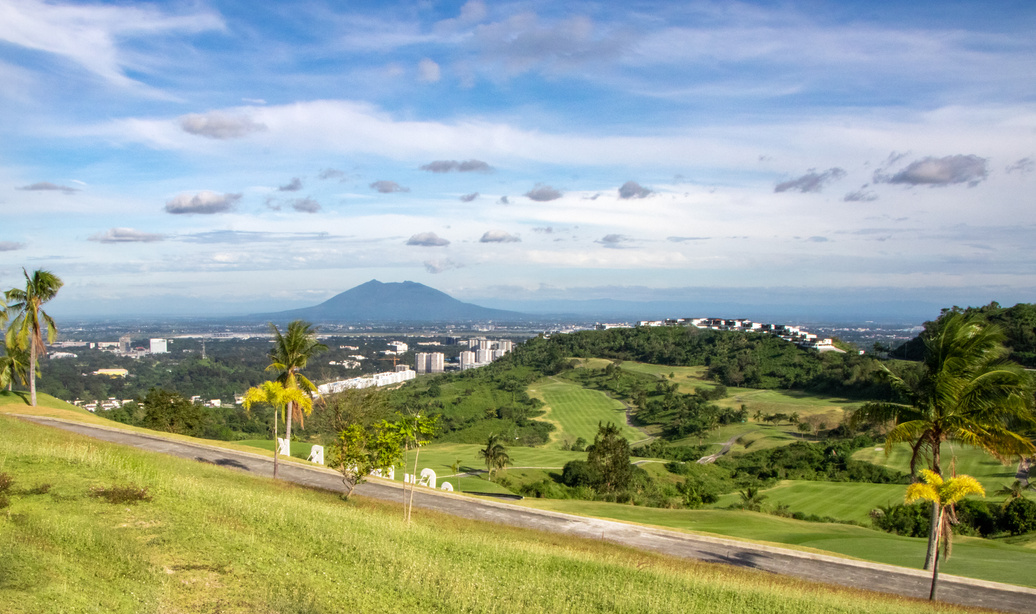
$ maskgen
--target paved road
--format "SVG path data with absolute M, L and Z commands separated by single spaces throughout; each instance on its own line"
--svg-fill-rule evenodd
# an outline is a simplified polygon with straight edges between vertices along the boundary
M 746 432 L 731 437 L 728 441 L 724 443 L 720 451 L 711 455 L 703 457 L 696 462 L 699 464 L 709 464 L 713 463 L 721 456 L 725 455 L 739 438 L 746 434 Z
M 762 570 L 816 581 L 927 599 L 931 574 L 922 571 L 740 542 L 728 539 L 691 535 L 674 531 L 637 526 L 613 521 L 531 509 L 504 503 L 419 489 L 414 499 L 415 506 L 463 517 L 607 541 L 675 556 Z M 272 459 L 260 455 L 189 443 L 126 431 L 43 417 L 19 416 L 25 419 L 108 441 L 247 471 L 255 475 L 272 476 Z M 1036 611 L 1036 589 L 1032 589 L 941 574 L 939 598 L 943 601 L 1010 612 L 1029 613 Z M 340 476 L 331 470 L 281 461 L 280 478 L 308 486 L 337 491 L 343 490 Z M 379 499 L 399 501 L 402 495 L 401 485 L 373 479 L 357 487 L 356 494 Z

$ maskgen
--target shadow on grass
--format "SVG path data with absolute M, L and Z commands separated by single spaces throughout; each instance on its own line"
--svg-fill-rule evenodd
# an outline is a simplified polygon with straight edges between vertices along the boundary
M 25 405 L 30 405 L 30 397 L 29 392 L 25 391 L 0 391 L 0 398 L 13 398 L 15 397 L 21 399 Z

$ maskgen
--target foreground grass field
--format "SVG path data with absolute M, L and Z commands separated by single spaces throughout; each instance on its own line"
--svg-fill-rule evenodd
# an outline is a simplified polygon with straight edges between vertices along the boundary
M 0 471 L 14 477 L 8 506 L 0 510 L 0 610 L 8 613 L 91 612 L 532 612 L 924 612 L 964 610 L 842 589 L 834 589 L 750 571 L 665 558 L 600 542 L 520 530 L 418 511 L 411 527 L 401 523 L 399 506 L 338 497 L 213 466 L 122 447 L 0 416 Z M 146 489 L 146 500 L 111 503 L 95 494 L 116 485 Z

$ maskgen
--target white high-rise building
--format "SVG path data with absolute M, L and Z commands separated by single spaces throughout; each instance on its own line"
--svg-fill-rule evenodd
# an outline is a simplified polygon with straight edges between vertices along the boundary
M 415 371 L 418 373 L 440 373 L 444 372 L 445 357 L 443 352 L 437 352 L 435 353 L 417 353 L 415 356 Z
M 492 362 L 493 358 L 493 350 L 487 349 L 479 349 L 477 352 L 477 357 L 476 359 L 478 363 L 486 364 Z
M 469 351 L 463 351 L 459 353 L 460 369 L 462 370 L 466 370 L 471 368 L 475 366 L 475 362 L 476 358 L 475 352 Z
M 168 353 L 168 347 L 166 339 L 150 339 L 150 354 L 157 354 Z

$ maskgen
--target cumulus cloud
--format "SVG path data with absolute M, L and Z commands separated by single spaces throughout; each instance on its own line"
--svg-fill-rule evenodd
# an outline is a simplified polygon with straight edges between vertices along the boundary
M 642 186 L 638 183 L 634 181 L 628 181 L 619 188 L 619 197 L 622 199 L 637 199 L 644 198 L 653 193 L 651 190 Z
M 435 232 L 425 232 L 413 235 L 407 240 L 406 245 L 415 246 L 442 247 L 449 245 L 451 243 L 447 239 L 439 237 Z
M 290 191 L 292 192 L 301 190 L 303 186 L 299 177 L 295 177 L 287 184 L 278 187 L 278 191 Z
M 107 231 L 91 235 L 87 240 L 103 243 L 118 243 L 155 242 L 165 240 L 165 235 L 139 231 L 131 228 L 112 228 Z
M 928 157 L 912 162 L 900 171 L 890 176 L 879 172 L 875 172 L 874 181 L 895 184 L 941 186 L 964 183 L 973 187 L 988 177 L 987 159 L 973 155 L 952 155 L 940 158 Z
M 428 260 L 423 263 L 428 273 L 433 274 L 438 274 L 445 271 L 463 267 L 463 265 L 455 262 L 449 258 L 443 259 Z
M 0 241 L 0 252 L 13 251 L 19 250 L 24 248 L 25 244 L 17 242 L 5 241 Z
M 795 179 L 779 183 L 774 187 L 774 192 L 777 193 L 788 191 L 798 191 L 804 193 L 813 193 L 820 192 L 827 183 L 840 179 L 846 176 L 846 171 L 840 168 L 834 167 L 820 173 L 811 170 L 804 175 Z
M 672 242 L 680 242 L 695 241 L 706 240 L 710 237 L 696 237 L 674 236 L 670 236 L 665 240 Z
M 346 173 L 340 170 L 332 168 L 325 168 L 319 172 L 317 176 L 319 180 L 338 179 L 344 181 L 346 177 Z
M 534 188 L 524 195 L 533 201 L 544 202 L 555 200 L 561 198 L 562 193 L 554 188 L 548 185 L 537 184 Z
M 1005 170 L 1008 173 L 1018 172 L 1021 174 L 1027 174 L 1035 170 L 1036 170 L 1036 163 L 1030 158 L 1023 158 L 1008 166 Z
M 309 197 L 306 198 L 296 199 L 290 204 L 295 211 L 306 213 L 315 213 L 321 210 L 321 205 L 315 200 Z
M 843 199 L 844 202 L 870 202 L 878 200 L 878 196 L 875 193 L 865 190 L 866 186 L 862 187 L 864 188 L 846 194 Z
M 503 243 L 520 242 L 521 239 L 502 230 L 491 230 L 484 233 L 480 240 L 481 243 Z
M 459 199 L 463 202 L 471 202 L 478 198 L 479 194 L 478 192 L 472 193 L 460 196 Z
M 369 187 L 383 194 L 403 192 L 410 192 L 409 188 L 400 185 L 394 181 L 381 180 L 370 183 Z
M 418 79 L 423 82 L 428 83 L 434 83 L 439 81 L 441 77 L 441 72 L 439 64 L 428 58 L 423 58 L 418 64 Z
M 535 232 L 543 234 L 552 234 L 554 231 L 553 227 L 536 227 L 532 229 L 534 233 Z
M 477 172 L 488 173 L 494 170 L 489 164 L 483 161 L 474 159 L 464 161 L 448 160 L 437 160 L 421 166 L 418 169 L 435 173 L 464 172 Z
M 267 130 L 267 126 L 256 122 L 247 116 L 230 114 L 218 111 L 214 111 L 204 114 L 191 114 L 180 117 L 179 122 L 181 129 L 190 134 L 218 140 L 224 140 L 242 138 L 256 132 Z
M 66 194 L 71 194 L 80 191 L 79 189 L 67 186 L 59 185 L 49 182 L 38 182 L 33 184 L 17 188 L 15 189 L 26 191 L 59 191 Z
M 612 248 L 616 249 L 626 247 L 624 244 L 630 242 L 632 239 L 624 235 L 618 234 L 608 234 L 596 242 L 607 248 Z
M 227 193 L 223 194 L 207 191 L 201 191 L 193 195 L 185 193 L 178 195 L 166 203 L 165 210 L 172 214 L 211 214 L 222 213 L 230 210 L 236 202 L 242 198 L 242 194 Z

